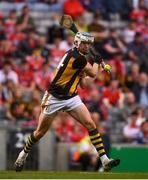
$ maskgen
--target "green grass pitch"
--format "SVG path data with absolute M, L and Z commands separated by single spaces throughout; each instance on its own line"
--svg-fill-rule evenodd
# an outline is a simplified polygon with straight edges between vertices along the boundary
M 24 171 L 20 172 L 10 171 L 0 171 L 0 179 L 148 179 L 148 173 L 108 173 L 90 172 L 62 172 L 38 171 Z

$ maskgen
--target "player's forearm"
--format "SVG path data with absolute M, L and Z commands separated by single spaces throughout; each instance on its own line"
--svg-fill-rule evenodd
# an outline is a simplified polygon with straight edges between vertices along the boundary
M 87 76 L 83 78 L 82 78 L 80 82 L 80 87 L 83 89 L 89 87 L 93 82 L 94 80 L 95 79 L 88 76 Z
M 96 63 L 93 64 L 93 71 L 95 75 L 95 77 L 93 77 L 93 79 L 95 79 L 98 73 L 99 65 Z M 92 78 L 92 77 L 91 78 Z
M 98 71 L 98 64 L 96 63 L 93 64 L 93 66 L 89 63 L 88 62 L 85 68 L 84 69 L 84 73 L 85 71 L 86 75 L 92 78 L 96 78 L 96 75 Z
M 91 85 L 89 84 L 93 84 L 92 83 L 96 78 L 98 74 L 99 65 L 95 63 L 94 62 L 92 69 L 92 71 L 94 75 L 92 76 L 86 76 L 82 78 L 80 84 L 81 88 L 85 88 L 89 86 Z
M 91 69 L 93 75 L 86 78 L 91 79 L 93 80 L 96 79 L 98 73 L 99 65 L 96 63 L 94 63 L 92 67 L 92 71 Z

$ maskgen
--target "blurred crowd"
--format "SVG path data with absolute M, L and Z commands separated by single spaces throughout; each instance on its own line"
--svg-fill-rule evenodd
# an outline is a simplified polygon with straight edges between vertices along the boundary
M 101 54 L 105 61 L 112 66 L 111 76 L 101 70 L 94 83 L 90 83 L 87 89 L 79 89 L 79 93 L 82 99 L 90 111 L 93 119 L 96 123 L 99 130 L 104 137 L 110 137 L 111 142 L 118 143 L 128 142 L 129 143 L 148 144 L 148 1 L 146 0 L 58 0 L 8 0 L 2 0 L 0 3 L 0 121 L 7 121 L 10 123 L 19 123 L 23 126 L 36 126 L 40 109 L 40 103 L 44 92 L 50 83 L 53 77 L 55 68 L 66 51 L 73 47 L 73 42 L 74 34 L 69 31 L 64 29 L 57 23 L 60 17 L 63 13 L 71 15 L 75 21 L 80 31 L 89 31 L 95 38 L 95 47 Z M 61 112 L 54 121 L 52 126 L 55 130 L 57 141 L 66 142 L 80 142 L 87 134 L 85 129 L 78 123 L 65 113 Z M 31 9 L 33 3 L 37 4 L 42 2 L 45 6 L 54 7 L 59 4 L 62 11 L 58 11 L 57 8 L 51 18 L 54 22 L 49 24 L 46 29 L 46 33 L 39 32 L 33 14 L 34 10 Z M 7 3 L 9 11 L 7 12 L 1 10 L 1 3 Z M 21 9 L 11 9 L 11 3 L 22 5 Z M 110 143 L 109 138 L 106 138 L 106 144 Z M 42 23 L 45 20 L 41 19 Z

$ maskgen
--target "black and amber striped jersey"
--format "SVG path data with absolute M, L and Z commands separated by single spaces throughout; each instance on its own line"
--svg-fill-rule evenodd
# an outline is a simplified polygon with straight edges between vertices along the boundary
M 52 94 L 55 97 L 61 99 L 68 99 L 76 95 L 77 95 L 77 87 L 80 81 L 80 74 L 87 63 L 87 61 L 84 55 L 80 54 L 78 50 L 75 48 L 73 48 L 66 53 L 61 60 L 57 68 L 56 69 L 54 78 L 50 85 L 48 89 L 48 92 Z

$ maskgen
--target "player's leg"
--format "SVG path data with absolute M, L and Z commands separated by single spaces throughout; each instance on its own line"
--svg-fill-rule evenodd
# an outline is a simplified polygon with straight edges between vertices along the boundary
M 55 116 L 55 114 L 47 115 L 43 113 L 41 113 L 39 117 L 39 119 L 38 124 L 36 129 L 28 138 L 24 147 L 24 151 L 27 153 L 29 153 L 33 145 L 41 139 L 45 134 L 48 130 Z
M 83 126 L 87 128 L 89 135 L 90 139 L 92 143 L 96 149 L 99 155 L 101 161 L 104 167 L 105 171 L 107 171 L 111 170 L 112 167 L 117 166 L 120 162 L 120 160 L 118 159 L 114 160 L 110 160 L 107 156 L 105 151 L 102 139 L 100 134 L 97 129 L 95 124 L 91 117 L 91 116 L 87 108 L 84 104 L 82 104 L 70 111 L 69 110 L 69 114 L 82 124 Z
M 54 114 L 48 115 L 41 112 L 36 130 L 29 136 L 26 142 L 22 151 L 20 152 L 18 157 L 15 163 L 15 170 L 17 171 L 21 171 L 23 168 L 23 166 L 25 162 L 29 152 L 31 151 L 33 145 L 41 139 L 39 138 L 42 138 L 48 130 L 56 114 Z

